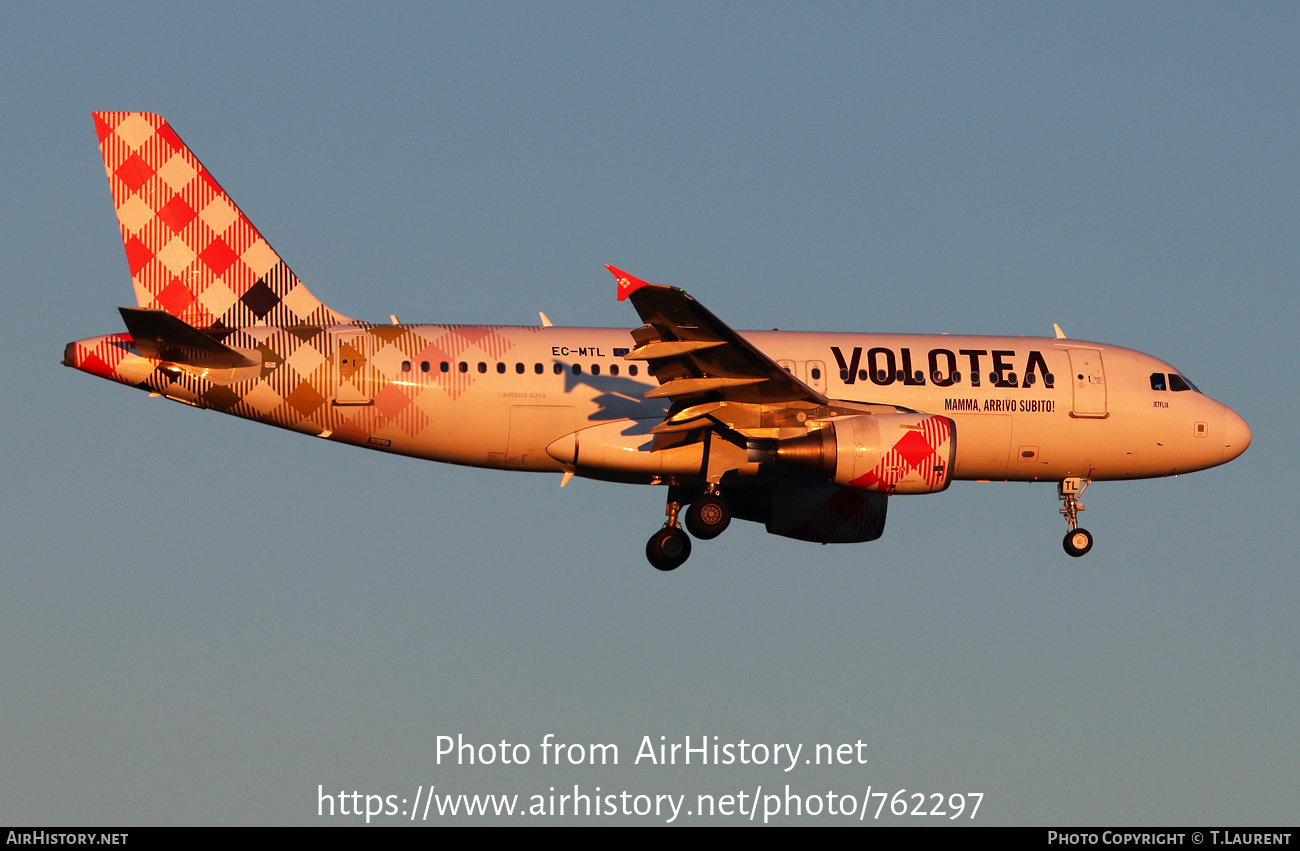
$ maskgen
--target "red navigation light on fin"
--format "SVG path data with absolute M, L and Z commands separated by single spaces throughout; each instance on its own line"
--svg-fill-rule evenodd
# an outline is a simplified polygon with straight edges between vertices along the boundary
M 617 299 L 620 301 L 626 300 L 629 295 L 635 291 L 650 284 L 615 267 L 607 264 L 606 267 L 616 278 L 618 282 L 617 295 Z

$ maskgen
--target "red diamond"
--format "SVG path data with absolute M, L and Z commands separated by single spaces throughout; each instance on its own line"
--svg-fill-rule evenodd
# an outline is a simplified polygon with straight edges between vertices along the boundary
M 154 173 L 154 169 L 143 159 L 137 154 L 133 154 L 121 163 L 115 171 L 115 174 L 132 193 L 136 193 Z
M 181 316 L 186 309 L 195 301 L 195 295 L 178 279 L 173 279 L 155 298 L 156 302 L 162 306 L 168 313 L 174 316 Z
M 915 467 L 932 454 L 934 450 L 919 431 L 910 431 L 895 445 L 894 450 L 908 463 L 909 467 Z
M 470 326 L 456 329 L 456 333 L 469 344 L 477 344 L 485 337 L 492 333 L 492 329 L 487 328 Z
M 112 378 L 114 369 L 112 367 L 93 353 L 88 353 L 78 366 L 79 369 L 103 378 Z
M 402 410 L 409 404 L 411 400 L 397 383 L 389 383 L 374 397 L 375 404 L 379 411 L 391 419 L 396 419 Z
M 158 211 L 157 217 L 165 223 L 174 233 L 178 233 L 186 227 L 196 216 L 195 212 L 180 195 L 176 195 Z
M 326 401 L 324 397 L 313 388 L 309 382 L 303 381 L 285 398 L 285 402 L 304 418 L 310 415 Z
M 102 117 L 105 113 L 92 113 L 96 131 L 99 141 L 102 144 L 105 138 L 113 132 L 112 128 L 104 121 Z
M 202 396 L 207 403 L 218 410 L 224 411 L 234 406 L 240 399 L 239 395 L 227 387 L 220 385 L 215 385 L 203 392 Z
M 201 259 L 216 275 L 221 276 L 235 262 L 239 259 L 237 254 L 222 239 L 214 239 L 200 254 Z
M 139 273 L 154 257 L 154 253 L 136 236 L 132 236 L 125 242 L 124 246 L 130 270 L 133 277 L 137 277 Z
M 184 145 L 171 128 L 169 124 L 164 123 L 162 127 L 157 130 L 156 136 L 162 140 L 169 150 L 174 152 L 185 149 Z

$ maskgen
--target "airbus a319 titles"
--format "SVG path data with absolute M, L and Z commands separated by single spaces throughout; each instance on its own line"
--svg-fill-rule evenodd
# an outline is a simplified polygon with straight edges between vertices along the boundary
M 383 324 L 357 321 L 328 308 L 304 286 L 160 115 L 105 111 L 93 115 L 136 297 L 136 306 L 119 308 L 127 331 L 68 343 L 65 365 L 173 400 L 360 447 L 436 461 L 666 487 L 666 520 L 645 547 L 652 565 L 674 570 L 690 556 L 692 539 L 713 539 L 735 518 L 764 524 L 769 533 L 817 543 L 865 543 L 882 535 L 890 497 L 942 492 L 955 480 L 1054 481 L 1067 527 L 1063 548 L 1074 557 L 1089 552 L 1094 538 L 1078 524 L 1079 496 L 1091 481 L 1170 476 L 1232 461 L 1250 445 L 1251 431 L 1240 415 L 1202 393 L 1172 365 L 1136 350 L 1064 337 L 1018 337 L 734 331 L 683 290 L 647 283 L 612 266 L 618 299 L 630 301 L 642 323 L 633 329 L 535 326 Z

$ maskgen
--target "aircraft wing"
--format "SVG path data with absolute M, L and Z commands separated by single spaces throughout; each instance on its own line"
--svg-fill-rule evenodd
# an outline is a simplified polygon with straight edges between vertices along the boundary
M 646 360 L 659 386 L 646 393 L 647 398 L 669 398 L 675 411 L 708 403 L 728 402 L 755 405 L 780 405 L 799 402 L 812 406 L 828 405 L 829 400 L 778 365 L 681 289 L 647 283 L 611 266 L 606 266 L 618 280 L 619 300 L 629 299 L 645 324 L 631 333 L 637 346 L 625 356 L 629 360 Z

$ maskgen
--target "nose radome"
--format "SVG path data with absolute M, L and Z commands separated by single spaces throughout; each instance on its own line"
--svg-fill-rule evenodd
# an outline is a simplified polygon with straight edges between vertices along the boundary
M 1251 445 L 1252 435 L 1251 429 L 1244 419 L 1231 409 L 1226 409 L 1225 414 L 1224 445 L 1224 462 L 1230 461 L 1241 455 Z

